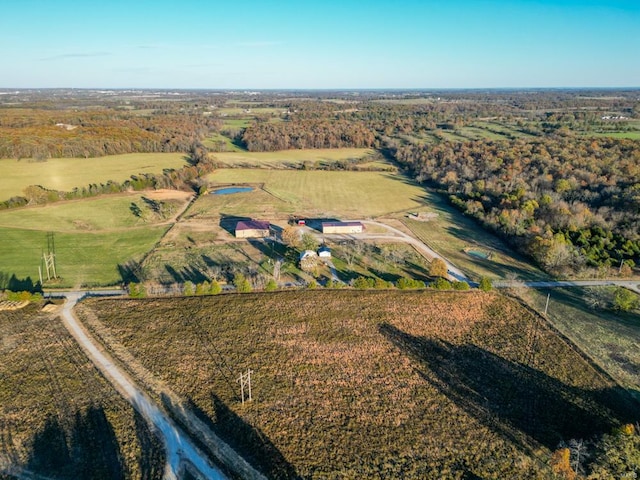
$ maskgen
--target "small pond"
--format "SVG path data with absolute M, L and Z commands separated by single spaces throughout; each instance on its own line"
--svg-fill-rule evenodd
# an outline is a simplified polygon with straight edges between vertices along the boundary
M 490 253 L 488 252 L 476 250 L 466 250 L 466 253 L 471 256 L 474 257 L 487 260 L 490 257 Z
M 216 195 L 225 195 L 238 193 L 249 192 L 254 190 L 254 188 L 252 187 L 227 187 L 229 188 L 224 188 L 213 191 L 211 194 Z

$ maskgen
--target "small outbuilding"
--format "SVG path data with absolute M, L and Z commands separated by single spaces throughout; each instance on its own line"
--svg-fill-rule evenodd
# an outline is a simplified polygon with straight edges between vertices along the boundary
M 236 238 L 263 238 L 270 235 L 270 223 L 266 221 L 250 220 L 243 221 L 240 221 L 236 224 L 235 233 Z
M 322 233 L 327 234 L 343 234 L 362 233 L 363 229 L 363 224 L 360 222 L 322 222 Z
M 318 256 L 321 258 L 331 258 L 331 252 L 330 248 L 325 245 L 323 245 L 319 247 L 318 252 Z

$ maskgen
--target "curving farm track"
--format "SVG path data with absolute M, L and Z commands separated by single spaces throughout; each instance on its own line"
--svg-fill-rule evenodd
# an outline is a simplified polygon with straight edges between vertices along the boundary
M 209 462 L 206 457 L 174 423 L 153 403 L 113 361 L 110 357 L 100 351 L 96 345 L 84 330 L 74 315 L 72 309 L 76 304 L 87 292 L 68 292 L 66 296 L 66 300 L 62 313 L 64 325 L 80 345 L 90 359 L 94 364 L 114 386 L 123 397 L 142 415 L 152 428 L 161 436 L 166 449 L 167 461 L 165 467 L 164 478 L 168 480 L 178 479 L 183 471 L 186 463 L 201 474 L 203 478 L 215 480 L 226 480 L 227 476 L 220 470 Z

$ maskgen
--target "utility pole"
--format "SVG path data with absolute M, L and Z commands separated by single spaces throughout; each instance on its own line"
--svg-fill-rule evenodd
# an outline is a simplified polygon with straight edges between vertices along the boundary
M 248 396 L 247 401 L 252 401 L 251 382 L 251 374 L 253 373 L 251 369 L 248 369 L 246 374 L 241 373 L 237 381 L 240 383 L 241 389 L 241 401 L 244 406 L 245 400 L 245 387 L 247 387 Z
M 544 314 L 546 317 L 547 315 L 547 314 L 549 303 L 550 297 L 550 293 L 548 293 L 548 294 L 545 307 Z

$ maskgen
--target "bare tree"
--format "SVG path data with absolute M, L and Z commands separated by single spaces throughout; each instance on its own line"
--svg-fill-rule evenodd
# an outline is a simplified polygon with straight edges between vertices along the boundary
M 274 263 L 273 272 L 273 279 L 277 282 L 279 281 L 280 277 L 281 269 L 282 265 L 282 261 L 281 259 L 277 259 Z
M 349 267 L 352 266 L 357 257 L 361 256 L 364 250 L 364 245 L 362 242 L 352 241 L 345 241 L 341 244 L 343 252 L 343 256 Z
M 584 463 L 586 459 L 590 456 L 587 450 L 587 446 L 585 441 L 581 439 L 578 440 L 574 439 L 570 439 L 568 446 L 570 451 L 571 461 L 571 466 L 576 474 L 584 474 Z

